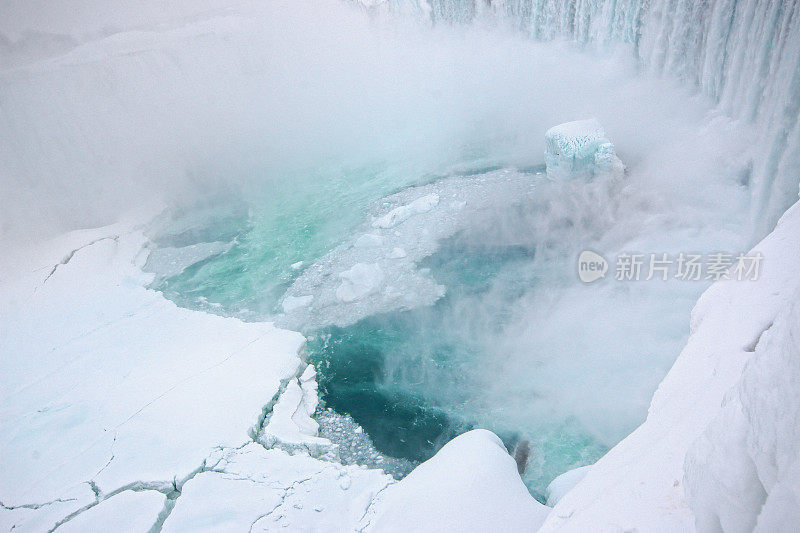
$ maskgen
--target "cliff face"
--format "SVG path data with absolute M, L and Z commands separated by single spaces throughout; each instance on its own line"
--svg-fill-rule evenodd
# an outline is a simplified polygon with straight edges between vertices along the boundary
M 705 292 L 693 310 L 690 340 L 653 397 L 647 421 L 593 466 L 584 480 L 556 505 L 541 531 L 573 531 L 600 530 L 681 531 L 750 531 L 754 526 L 763 531 L 791 530 L 800 508 L 798 481 L 797 423 L 799 410 L 797 345 L 800 229 L 800 206 L 796 205 L 784 215 L 774 231 L 752 250 L 763 254 L 763 269 L 757 281 L 721 281 Z

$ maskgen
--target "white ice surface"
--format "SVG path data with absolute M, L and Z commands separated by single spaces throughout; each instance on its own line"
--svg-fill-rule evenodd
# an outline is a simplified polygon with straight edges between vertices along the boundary
M 299 378 L 291 378 L 267 417 L 267 423 L 258 438 L 268 449 L 276 446 L 290 451 L 303 450 L 313 455 L 320 455 L 330 450 L 332 443 L 326 439 L 318 437 L 319 424 L 312 418 L 319 404 L 315 370 L 312 365 L 308 365 Z
M 294 530 L 341 531 L 365 525 L 373 519 L 394 531 L 410 524 L 518 524 L 537 524 L 543 517 L 543 507 L 529 496 L 499 438 L 486 431 L 474 431 L 455 440 L 418 469 L 376 506 L 374 496 L 395 482 L 381 471 L 336 463 L 333 443 L 317 436 L 318 424 L 312 417 L 318 403 L 315 369 L 298 358 L 303 336 L 265 323 L 250 323 L 179 308 L 145 286 L 153 276 L 142 271 L 147 256 L 146 239 L 131 221 L 70 234 L 49 242 L 14 251 L 2 263 L 2 405 L 0 409 L 0 459 L 4 465 L 0 479 L 0 526 L 17 531 L 42 531 L 57 527 L 76 530 L 145 530 L 164 521 L 166 531 L 209 530 L 269 530 L 291 526 Z
M 204 467 L 206 457 L 219 446 L 238 447 L 250 441 L 249 431 L 258 425 L 263 410 L 285 381 L 303 369 L 297 354 L 304 341 L 300 334 L 275 328 L 270 323 L 248 323 L 179 308 L 156 292 L 144 288 L 152 276 L 140 271 L 146 259 L 145 238 L 130 222 L 97 229 L 73 232 L 44 244 L 6 251 L 0 266 L 0 321 L 3 330 L 0 339 L 0 460 L 3 465 L 0 477 L 0 499 L 5 507 L 37 506 L 60 499 L 71 501 L 44 506 L 49 527 L 73 511 L 123 488 L 145 484 L 166 492 Z M 21 509 L 1 509 L 0 524 L 24 529 L 27 522 L 40 520 L 42 513 Z M 97 497 L 88 488 L 93 481 Z
M 550 509 L 536 501 L 528 492 L 518 475 L 516 463 L 507 452 L 501 440 L 494 434 L 485 430 L 473 430 L 455 438 L 443 447 L 434 457 L 420 465 L 399 483 L 390 486 L 380 494 L 364 517 L 362 524 L 366 531 L 384 532 L 389 531 L 441 532 L 446 531 L 535 531 L 545 518 Z
M 719 281 L 704 293 L 692 312 L 690 339 L 653 398 L 646 422 L 594 464 L 582 481 L 559 501 L 541 531 L 686 531 L 699 530 L 715 530 L 720 525 L 732 531 L 747 530 L 756 523 L 765 531 L 788 530 L 800 509 L 797 441 L 798 415 L 797 300 L 800 283 L 800 204 L 787 211 L 775 230 L 752 250 L 764 254 L 761 275 L 757 281 Z
M 126 490 L 105 500 L 99 504 L 78 515 L 58 528 L 58 532 L 68 532 L 77 533 L 93 531 L 108 531 L 137 533 L 147 531 L 157 522 L 159 514 L 163 509 L 166 497 L 160 492 L 153 490 L 146 490 L 140 491 Z
M 164 524 L 164 532 L 189 531 L 352 531 L 366 511 L 374 495 L 394 480 L 380 471 L 322 461 L 303 455 L 291 455 L 279 450 L 267 450 L 254 442 L 240 449 L 220 451 L 213 471 L 201 473 L 187 483 L 171 514 Z

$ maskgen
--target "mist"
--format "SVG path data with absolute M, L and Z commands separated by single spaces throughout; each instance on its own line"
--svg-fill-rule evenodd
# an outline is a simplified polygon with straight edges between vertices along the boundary
M 303 178 L 319 167 L 380 165 L 408 182 L 465 160 L 481 159 L 529 165 L 542 164 L 543 131 L 554 123 L 594 115 L 604 123 L 631 164 L 686 126 L 684 118 L 702 113 L 703 98 L 688 101 L 681 91 L 661 90 L 660 83 L 635 79 L 637 66 L 627 53 L 580 53 L 572 43 L 537 43 L 490 21 L 472 26 L 431 26 L 425 20 L 377 16 L 352 5 L 327 1 L 250 3 L 231 13 L 213 3 L 192 8 L 178 5 L 172 14 L 153 9 L 149 19 L 139 11 L 119 30 L 121 17 L 97 6 L 91 17 L 62 17 L 56 12 L 40 21 L 25 20 L 24 10 L 5 7 L 28 31 L 8 32 L 7 66 L 0 73 L 0 178 L 3 184 L 2 231 L 5 238 L 52 234 L 64 230 L 110 223 L 121 212 L 141 204 L 190 202 L 196 195 L 219 189 L 241 191 L 250 187 L 292 189 L 314 187 Z M 181 25 L 171 21 L 195 9 L 197 14 Z M 641 99 L 659 90 L 658 103 Z M 646 115 L 658 111 L 658 121 Z

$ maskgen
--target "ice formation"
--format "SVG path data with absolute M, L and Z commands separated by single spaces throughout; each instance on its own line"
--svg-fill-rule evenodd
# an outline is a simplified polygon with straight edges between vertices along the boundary
M 430 532 L 453 531 L 535 531 L 548 514 L 549 509 L 531 497 L 518 475 L 516 464 L 496 435 L 485 430 L 473 430 L 457 437 L 444 446 L 433 458 L 420 465 L 404 479 L 382 491 L 364 517 L 362 525 L 365 531 L 413 531 Z
M 575 178 L 590 179 L 597 175 L 621 175 L 624 171 L 624 166 L 614 151 L 614 147 L 610 140 L 606 137 L 604 129 L 596 119 L 590 119 L 565 123 L 553 127 L 546 132 L 545 139 L 546 148 L 545 153 L 546 168 L 548 176 L 555 179 L 571 179 Z
M 541 531 L 583 531 L 596 529 L 598 524 L 614 524 L 617 529 L 648 531 L 752 531 L 792 531 L 800 504 L 797 488 L 797 389 L 796 324 L 800 263 L 800 204 L 796 204 L 784 215 L 775 230 L 752 250 L 772 260 L 757 281 L 726 280 L 716 283 L 702 295 L 691 314 L 691 337 L 652 399 L 647 421 L 590 468 L 583 480 L 557 503 Z

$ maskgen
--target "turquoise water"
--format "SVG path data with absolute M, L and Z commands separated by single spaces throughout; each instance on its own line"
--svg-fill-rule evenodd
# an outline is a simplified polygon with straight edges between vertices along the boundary
M 444 443 L 460 433 L 477 426 L 495 430 L 510 448 L 519 439 L 532 441 L 533 453 L 524 479 L 535 496 L 543 498 L 544 490 L 551 479 L 569 468 L 593 462 L 607 450 L 581 431 L 576 421 L 529 420 L 527 427 L 511 427 L 502 416 L 495 419 L 496 406 L 486 406 L 474 393 L 480 385 L 476 380 L 476 370 L 486 358 L 498 356 L 485 342 L 486 330 L 500 334 L 513 305 L 536 280 L 521 275 L 521 271 L 532 270 L 533 250 L 520 246 L 479 246 L 467 244 L 458 236 L 444 242 L 441 248 L 419 266 L 431 269 L 432 275 L 447 288 L 447 295 L 432 306 L 370 316 L 347 328 L 329 327 L 315 333 L 308 342 L 308 358 L 318 367 L 320 388 L 326 405 L 339 412 L 350 414 L 369 434 L 378 450 L 387 455 L 418 461 L 429 459 Z M 492 324 L 481 324 L 481 336 L 475 336 L 468 315 L 460 310 L 483 306 L 491 289 L 494 306 L 489 314 Z
M 196 263 L 177 275 L 164 280 L 156 288 L 180 305 L 260 320 L 275 312 L 277 301 L 301 270 L 291 268 L 300 261 L 306 266 L 342 241 L 363 220 L 368 203 L 411 181 L 400 171 L 374 165 L 365 167 L 349 168 L 340 167 L 310 170 L 273 180 L 267 186 L 213 201 L 211 206 L 194 206 L 187 216 L 199 217 L 190 235 L 181 235 L 180 239 L 160 240 L 159 244 L 184 246 L 198 242 L 233 239 L 233 245 L 227 252 Z

